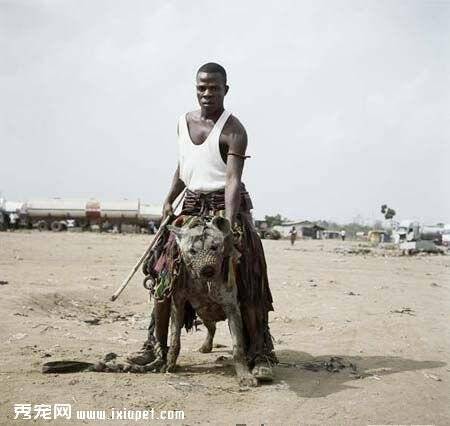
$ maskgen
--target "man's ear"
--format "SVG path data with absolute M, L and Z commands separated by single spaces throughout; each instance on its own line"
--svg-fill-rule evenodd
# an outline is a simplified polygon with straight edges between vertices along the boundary
M 225 218 L 218 216 L 217 216 L 213 218 L 212 223 L 215 227 L 219 229 L 224 235 L 226 235 L 230 234 L 231 230 L 231 226 L 229 221 Z
M 229 86 L 227 85 L 225 85 L 225 94 L 226 96 L 229 90 Z

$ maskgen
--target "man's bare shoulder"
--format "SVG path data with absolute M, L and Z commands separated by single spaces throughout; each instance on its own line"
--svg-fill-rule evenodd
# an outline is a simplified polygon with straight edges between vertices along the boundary
M 247 146 L 247 134 L 245 128 L 238 118 L 232 115 L 228 119 L 222 133 L 224 141 L 228 146 L 231 151 L 237 153 L 241 154 L 245 154 Z
M 225 133 L 235 134 L 233 135 L 236 136 L 246 137 L 246 132 L 245 128 L 238 118 L 233 115 L 231 115 L 227 121 L 227 122 L 224 128 Z
M 193 120 L 194 122 L 193 118 L 195 115 L 196 111 L 190 111 L 185 113 L 181 116 L 183 117 L 184 116 L 187 121 L 187 122 L 191 123 Z M 197 121 L 196 119 L 195 121 Z
M 224 127 L 223 132 L 227 134 L 233 134 L 236 136 L 246 136 L 246 132 L 245 128 L 238 118 L 231 114 Z M 186 113 L 187 120 L 190 122 L 197 122 L 201 120 L 201 110 L 194 110 Z

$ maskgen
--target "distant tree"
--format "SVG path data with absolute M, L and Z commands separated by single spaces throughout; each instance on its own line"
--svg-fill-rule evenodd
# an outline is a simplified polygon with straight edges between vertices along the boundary
M 377 230 L 381 230 L 383 229 L 382 222 L 381 220 L 376 220 L 374 224 L 374 229 Z
M 363 225 L 364 223 L 364 219 L 362 215 L 361 214 L 357 214 L 356 217 L 353 218 L 352 223 Z
M 396 211 L 394 209 L 388 208 L 385 215 L 385 219 L 391 219 L 396 215 Z
M 396 215 L 396 211 L 394 209 L 390 208 L 385 204 L 384 203 L 381 207 L 381 212 L 384 216 L 386 220 L 391 219 Z
M 357 232 L 364 232 L 366 235 L 371 229 L 371 227 L 359 224 L 360 223 L 350 223 L 348 224 L 338 225 L 338 229 L 344 229 L 346 232 L 348 237 L 353 237 L 355 236 Z
M 320 220 L 316 222 L 317 224 L 318 225 L 326 229 L 329 229 L 330 225 L 330 223 L 326 220 Z
M 277 214 L 273 216 L 267 215 L 265 217 L 265 222 L 267 223 L 268 227 L 272 227 L 274 226 L 281 225 L 285 219 L 279 214 Z

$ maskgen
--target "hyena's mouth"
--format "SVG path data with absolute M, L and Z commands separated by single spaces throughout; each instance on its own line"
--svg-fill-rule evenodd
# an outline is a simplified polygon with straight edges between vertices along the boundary
M 208 265 L 208 266 L 203 267 L 200 272 L 201 277 L 202 277 L 209 280 L 210 279 L 214 277 L 215 273 L 215 268 L 212 266 Z

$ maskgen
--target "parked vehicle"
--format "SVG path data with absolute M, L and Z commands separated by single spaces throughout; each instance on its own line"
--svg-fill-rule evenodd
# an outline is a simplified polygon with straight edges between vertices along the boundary
M 449 228 L 445 227 L 442 234 L 442 245 L 447 246 L 445 247 L 450 247 L 450 226 Z
M 36 228 L 41 231 L 49 230 L 58 232 L 72 228 L 77 228 L 104 231 L 116 229 L 120 232 L 122 227 L 139 232 L 143 229 L 147 229 L 150 220 L 157 225 L 161 220 L 161 207 L 142 203 L 138 200 L 102 201 L 94 199 L 85 200 L 79 199 L 69 199 L 51 198 L 53 199 L 31 200 L 21 204 L 18 213 L 20 226 L 30 228 Z

